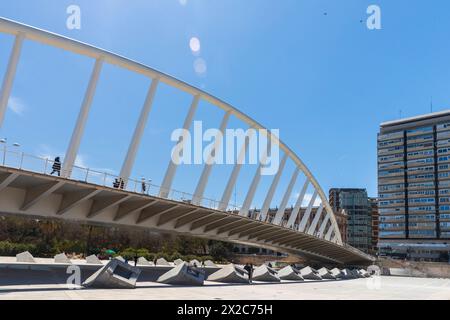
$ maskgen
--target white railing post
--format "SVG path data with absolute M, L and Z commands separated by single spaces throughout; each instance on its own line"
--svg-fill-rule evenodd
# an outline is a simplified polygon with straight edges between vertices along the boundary
M 85 127 L 95 92 L 103 62 L 103 58 L 97 58 L 94 67 L 86 93 L 77 120 L 64 160 L 62 173 L 64 178 L 69 178 L 76 158 L 81 140 Z
M 10 57 L 6 73 L 3 82 L 0 94 L 0 127 L 2 126 L 5 115 L 11 92 L 19 60 L 23 42 L 25 38 L 25 34 L 19 32 L 16 36 L 13 48 Z

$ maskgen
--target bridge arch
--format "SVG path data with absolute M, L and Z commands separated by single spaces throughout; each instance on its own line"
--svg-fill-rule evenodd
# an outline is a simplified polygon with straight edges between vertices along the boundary
M 223 131 L 226 127 L 229 119 L 232 115 L 247 124 L 249 128 L 267 129 L 252 118 L 226 102 L 200 89 L 164 73 L 135 61 L 102 49 L 46 31 L 0 17 L 0 32 L 14 36 L 15 40 L 0 93 L 0 128 L 4 118 L 22 48 L 23 41 L 34 41 L 95 59 L 95 63 L 89 83 L 63 164 L 63 178 L 70 178 L 87 119 L 101 69 L 104 64 L 110 64 L 148 77 L 151 81 L 144 104 L 118 178 L 128 184 L 131 180 L 130 175 L 140 143 L 159 83 L 162 83 L 192 95 L 192 102 L 183 127 L 189 128 L 199 102 L 203 100 L 223 110 L 224 114 L 220 130 Z M 278 233 L 288 239 L 295 238 L 295 234 L 282 233 L 287 229 L 321 240 L 321 245 L 328 243 L 345 248 L 364 260 L 368 257 L 344 244 L 334 214 L 325 194 L 316 179 L 297 154 L 275 135 L 266 129 L 267 138 L 275 142 L 284 153 L 281 168 L 275 176 L 262 208 L 261 220 L 266 223 L 267 211 L 287 159 L 295 163 L 295 169 L 283 197 L 279 210 L 271 224 L 282 228 L 270 230 L 271 240 L 276 240 Z M 295 208 L 285 225 L 281 225 L 282 215 L 299 173 L 303 173 L 306 179 Z M 191 198 L 191 204 L 201 207 L 204 192 L 212 167 L 206 163 L 195 191 Z M 221 200 L 215 206 L 214 210 L 226 211 L 230 198 L 230 193 L 241 168 L 235 164 Z M 170 162 L 158 194 L 159 198 L 168 198 L 177 166 Z M 308 185 L 313 185 L 314 193 L 304 216 L 298 225 L 294 224 Z M 260 178 L 257 170 L 243 207 L 237 215 L 246 219 L 249 207 Z M 224 225 L 213 226 L 209 223 L 205 229 L 226 232 L 231 236 L 240 226 L 238 220 L 230 220 Z M 258 239 L 258 235 L 266 235 L 264 227 L 246 220 L 256 230 L 262 228 L 260 233 L 248 233 Z M 311 217 L 311 209 L 317 196 L 321 203 L 315 215 Z M 190 221 L 191 224 L 197 223 L 203 219 Z M 7 182 L 8 174 L 3 182 Z M 238 239 L 239 243 L 246 243 Z M 255 244 L 251 240 L 248 244 Z

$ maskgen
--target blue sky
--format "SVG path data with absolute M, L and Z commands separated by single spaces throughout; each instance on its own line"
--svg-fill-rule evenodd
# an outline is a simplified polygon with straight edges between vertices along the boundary
M 448 40 L 450 2 L 443 0 L 427 1 L 303 0 L 266 1 L 262 0 L 185 0 L 135 1 L 103 0 L 88 1 L 16 0 L 0 2 L 0 16 L 15 20 L 80 40 L 136 60 L 196 86 L 230 103 L 268 128 L 279 128 L 281 138 L 300 156 L 316 177 L 327 194 L 330 187 L 359 187 L 368 189 L 369 195 L 376 196 L 376 136 L 380 122 L 403 117 L 412 116 L 429 112 L 432 96 L 434 112 L 446 109 L 450 100 L 450 44 Z M 64 155 L 93 65 L 93 60 L 31 42 L 25 42 L 7 116 L 0 135 L 21 144 L 21 151 L 39 155 Z M 119 171 L 149 84 L 148 79 L 108 65 L 103 69 L 78 159 L 79 164 L 100 170 Z M 169 140 L 172 130 L 181 127 L 192 97 L 168 87 L 160 86 L 133 172 L 134 177 L 147 176 L 156 184 L 161 183 L 172 145 Z M 178 171 L 174 185 L 176 189 L 192 193 L 201 171 L 201 166 L 185 166 Z M 230 165 L 213 171 L 205 196 L 218 199 L 222 196 L 224 182 L 232 171 Z M 202 101 L 195 119 L 204 121 L 204 127 L 218 127 L 222 116 L 221 111 Z M 382 30 L 368 30 L 365 25 L 366 8 L 371 4 L 380 5 L 382 14 Z M 80 5 L 82 15 L 81 31 L 66 29 L 66 8 L 72 4 Z M 236 201 L 241 204 L 256 167 L 250 166 L 240 174 L 236 190 Z M 4 74 L 13 41 L 12 37 L 1 34 L 0 39 L 0 75 Z M 273 202 L 274 206 L 281 198 L 294 168 L 288 164 Z M 265 176 L 258 190 L 255 205 L 262 201 L 272 179 Z M 201 51 L 197 56 L 190 51 L 189 40 L 193 37 L 200 39 Z M 194 63 L 199 57 L 206 63 L 206 73 L 195 73 Z M 299 193 L 303 180 L 299 177 L 294 194 Z M 243 125 L 234 119 L 230 124 L 236 128 Z

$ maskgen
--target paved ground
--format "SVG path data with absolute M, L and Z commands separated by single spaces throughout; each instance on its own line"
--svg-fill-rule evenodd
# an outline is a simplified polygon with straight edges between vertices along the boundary
M 263 299 L 326 299 L 330 300 L 353 299 L 441 299 L 450 300 L 450 279 L 437 279 L 394 277 L 384 277 L 377 278 L 334 281 L 325 281 L 285 282 L 277 284 L 256 283 L 252 285 L 226 285 L 208 282 L 202 287 L 178 287 L 159 284 L 152 282 L 140 282 L 135 290 L 95 289 L 68 290 L 65 285 L 58 284 L 50 285 L 44 284 L 0 286 L 0 300 L 13 299 L 46 299 L 50 300 L 73 299 L 81 300 L 102 299 L 161 299 L 165 300 L 174 299 L 186 300 L 209 299 L 240 299 L 244 300 Z

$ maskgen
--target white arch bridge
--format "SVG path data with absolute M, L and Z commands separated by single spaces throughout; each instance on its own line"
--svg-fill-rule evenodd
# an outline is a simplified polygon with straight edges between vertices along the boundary
M 0 171 L 0 213 L 66 219 L 95 224 L 135 226 L 256 246 L 302 256 L 315 261 L 344 264 L 367 264 L 374 258 L 343 243 L 334 214 L 320 185 L 298 156 L 281 141 L 267 130 L 267 138 L 273 139 L 283 153 L 279 169 L 275 175 L 256 219 L 248 214 L 261 178 L 261 166 L 257 169 L 241 207 L 231 206 L 230 199 L 242 166 L 237 161 L 225 186 L 221 201 L 208 200 L 204 196 L 213 164 L 205 164 L 192 194 L 175 191 L 172 186 L 178 167 L 170 160 L 161 186 L 149 185 L 144 193 L 141 189 L 141 182 L 130 178 L 135 160 L 158 86 L 160 82 L 192 95 L 192 102 L 184 123 L 183 129 L 190 129 L 200 99 L 223 110 L 224 114 L 219 131 L 224 132 L 231 116 L 244 122 L 249 128 L 264 129 L 261 125 L 229 104 L 197 88 L 149 67 L 115 54 L 68 38 L 0 17 L 0 32 L 11 35 L 15 38 L 0 93 L 0 127 L 4 119 L 24 41 L 34 41 L 92 58 L 95 63 L 62 165 L 61 177 L 51 176 L 52 161 L 8 150 L 4 146 Z M 103 64 L 109 64 L 149 77 L 151 83 L 119 175 L 115 176 L 75 166 L 75 162 Z M 293 161 L 295 170 L 289 181 L 275 215 L 269 217 L 270 206 L 287 161 Z M 287 217 L 285 211 L 300 172 L 306 178 L 295 205 Z M 314 192 L 306 208 L 301 208 L 307 189 L 312 186 Z M 123 188 L 112 187 L 116 178 L 124 182 Z M 315 200 L 320 200 L 320 206 L 313 211 Z M 244 146 L 238 157 L 245 157 L 246 151 Z M 216 142 L 215 149 L 222 147 Z

